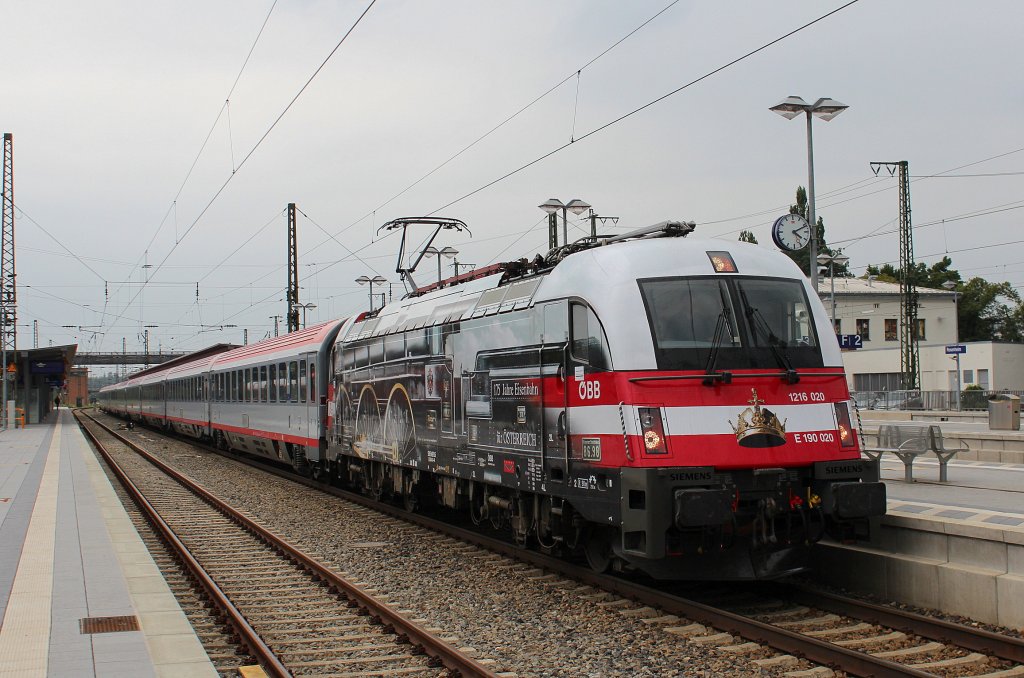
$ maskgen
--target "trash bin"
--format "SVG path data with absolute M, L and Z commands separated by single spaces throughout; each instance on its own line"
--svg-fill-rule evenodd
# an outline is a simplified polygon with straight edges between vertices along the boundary
M 1012 394 L 999 393 L 990 397 L 988 401 L 989 429 L 994 430 L 1020 430 L 1020 397 Z

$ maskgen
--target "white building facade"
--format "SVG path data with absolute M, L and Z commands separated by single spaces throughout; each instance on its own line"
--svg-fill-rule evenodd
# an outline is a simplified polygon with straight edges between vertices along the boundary
M 842 351 L 851 391 L 891 391 L 900 389 L 901 354 L 899 285 L 855 278 L 820 278 L 819 295 L 831 316 L 833 306 L 832 291 L 834 282 L 835 313 L 834 318 L 838 334 L 856 334 L 861 336 L 863 349 Z M 955 391 L 957 387 L 957 367 L 954 356 L 945 354 L 945 346 L 957 343 L 956 294 L 952 291 L 918 288 L 919 301 L 918 320 L 920 388 L 929 391 Z M 1024 344 L 985 342 L 967 342 L 966 352 L 960 355 L 960 386 L 976 385 L 985 390 L 1024 390 Z

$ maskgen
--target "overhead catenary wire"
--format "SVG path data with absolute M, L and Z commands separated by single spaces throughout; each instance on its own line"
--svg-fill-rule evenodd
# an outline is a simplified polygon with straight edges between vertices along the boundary
M 539 163 L 573 145 L 598 134 L 627 119 L 743 61 L 783 41 L 857 3 L 860 0 L 851 1 L 812 20 L 676 88 L 612 120 L 589 131 L 573 141 L 563 144 L 475 189 L 429 212 L 426 216 L 433 215 L 465 200 Z
M 503 119 L 497 124 L 457 151 L 432 169 L 362 216 L 338 231 L 333 235 L 340 235 L 370 217 L 372 230 L 376 225 L 376 213 L 436 173 L 483 141 L 560 88 L 566 83 L 637 33 L 679 2 L 679 0 L 673 0 L 667 5 L 617 40 L 598 54 L 527 103 Z M 314 251 L 331 240 L 324 240 L 309 250 Z
M 237 174 L 259 148 L 289 111 L 348 38 L 378 0 L 370 0 L 370 2 L 321 63 L 309 77 L 253 146 L 244 156 L 238 164 L 237 169 L 229 175 L 182 234 L 178 242 L 173 245 L 152 271 L 153 276 L 159 272 L 181 243 L 195 228 Z M 128 303 L 128 307 L 136 300 L 143 290 L 144 285 Z

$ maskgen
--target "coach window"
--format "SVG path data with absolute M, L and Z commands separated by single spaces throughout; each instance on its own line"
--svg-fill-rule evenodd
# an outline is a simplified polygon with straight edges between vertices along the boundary
M 307 394 L 306 396 L 307 386 L 306 361 L 307 360 L 303 359 L 298 362 L 299 370 L 299 379 L 298 390 L 300 395 L 300 399 L 303 403 L 307 402 Z
M 372 341 L 369 345 L 369 364 L 374 365 L 382 363 L 384 358 L 384 351 L 383 340 L 378 338 Z
M 268 390 L 268 402 L 277 402 L 277 365 L 272 363 L 269 367 Z
M 289 399 L 289 395 L 287 392 L 288 381 L 287 364 L 283 362 L 278 364 L 278 384 L 279 402 L 287 402 Z
M 310 402 L 316 404 L 318 401 L 317 397 L 316 374 L 316 368 L 315 363 L 311 362 L 309 365 L 309 398 Z
M 298 402 L 299 398 L 299 386 L 298 361 L 291 361 L 289 364 L 289 388 L 288 386 L 289 400 L 292 402 Z
M 259 402 L 268 402 L 269 397 L 268 382 L 268 369 L 266 365 L 263 365 L 259 367 L 260 380 L 259 378 Z
M 243 371 L 240 369 L 235 371 L 235 381 L 236 387 L 234 399 L 239 402 L 243 401 L 244 397 L 243 395 L 244 375 Z
M 404 334 L 400 333 L 385 336 L 384 345 L 385 360 L 389 361 L 401 359 L 405 357 L 405 339 Z
M 406 351 L 408 356 L 414 356 L 427 355 L 429 351 L 426 329 L 416 329 L 405 333 L 405 339 Z
M 574 302 L 571 306 L 572 330 L 572 353 L 574 358 L 600 369 L 610 369 L 607 346 L 607 340 L 600 322 L 590 307 Z

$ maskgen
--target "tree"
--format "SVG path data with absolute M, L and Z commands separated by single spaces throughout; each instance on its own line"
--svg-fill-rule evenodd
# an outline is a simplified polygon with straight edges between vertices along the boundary
M 950 281 L 959 284 L 961 279 L 958 271 L 950 268 L 952 261 L 947 255 L 943 259 L 929 267 L 918 261 L 911 270 L 911 279 L 917 287 L 922 287 L 940 289 L 946 281 Z M 872 265 L 867 265 L 867 274 L 872 275 L 884 282 L 899 283 L 902 275 L 902 269 L 895 267 L 891 264 L 885 264 L 880 267 Z
M 821 217 L 817 217 L 816 231 L 819 255 L 824 254 L 834 256 L 841 253 L 841 249 L 831 249 L 826 242 L 824 222 Z M 796 204 L 790 206 L 789 214 L 798 214 L 806 220 L 808 210 L 807 195 L 804 187 L 798 186 L 796 193 Z M 806 275 L 810 276 L 810 251 L 809 246 L 795 252 L 785 252 L 801 269 Z M 849 262 L 842 265 L 833 265 L 834 277 L 852 277 L 849 268 Z
M 976 277 L 961 285 L 957 289 L 961 296 L 958 301 L 958 312 L 959 332 L 961 341 L 986 341 L 990 340 L 1021 341 L 1024 336 L 1024 311 L 1020 295 L 1008 282 L 994 283 Z
M 757 244 L 758 242 L 756 238 L 752 232 L 747 230 L 742 230 L 739 235 L 738 240 L 742 242 L 746 242 L 754 244 Z

